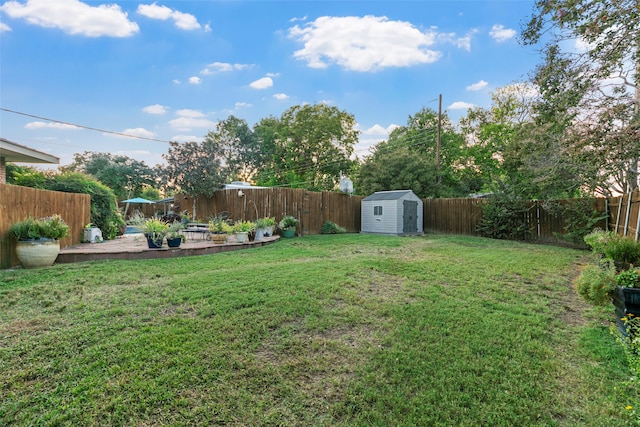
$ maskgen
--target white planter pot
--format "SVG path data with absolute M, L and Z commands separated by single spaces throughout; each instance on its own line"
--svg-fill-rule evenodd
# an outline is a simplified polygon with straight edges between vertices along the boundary
M 60 250 L 60 245 L 58 240 L 34 240 L 32 241 L 18 241 L 16 248 L 16 254 L 23 268 L 34 268 L 54 265 L 53 264 L 57 257 Z
M 239 243 L 245 243 L 248 239 L 248 232 L 237 232 L 236 234 L 235 232 L 236 241 Z

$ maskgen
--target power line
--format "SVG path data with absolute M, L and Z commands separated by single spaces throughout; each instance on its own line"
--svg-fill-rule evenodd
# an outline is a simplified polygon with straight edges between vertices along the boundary
M 128 134 L 96 128 L 67 122 L 26 113 L 0 107 L 0 110 L 11 113 L 24 116 L 38 119 L 61 124 L 99 132 L 120 136 L 151 141 L 157 142 L 170 143 L 169 141 L 146 137 Z

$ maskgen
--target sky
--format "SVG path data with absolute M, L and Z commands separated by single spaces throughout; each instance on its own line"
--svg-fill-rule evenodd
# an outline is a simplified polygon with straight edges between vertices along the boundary
M 361 135 L 354 152 L 360 159 L 367 155 L 372 145 L 387 138 L 389 132 L 425 107 L 438 111 L 438 97 L 442 94 L 442 108 L 455 124 L 472 107 L 490 107 L 492 91 L 527 79 L 541 60 L 538 48 L 519 44 L 517 37 L 533 12 L 533 1 L 337 1 L 183 0 L 179 1 L 37 0 L 0 1 L 0 137 L 58 157 L 62 166 L 72 162 L 74 153 L 90 151 L 129 156 L 152 167 L 162 162 L 170 141 L 201 141 L 218 123 L 231 115 L 245 120 L 251 127 L 268 116 L 280 117 L 283 112 L 295 105 L 326 103 L 355 116 Z

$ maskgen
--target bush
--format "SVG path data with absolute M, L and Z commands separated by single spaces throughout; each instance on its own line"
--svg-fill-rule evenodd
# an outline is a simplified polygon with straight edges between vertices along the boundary
M 322 234 L 342 234 L 346 232 L 345 228 L 342 227 L 330 221 L 326 221 L 322 226 L 320 232 Z
M 586 301 L 594 305 L 604 305 L 611 302 L 611 296 L 616 286 L 616 269 L 614 263 L 609 260 L 604 260 L 598 265 L 589 265 L 584 268 L 576 279 L 575 284 L 576 289 L 579 295 L 583 297 Z
M 636 242 L 631 237 L 619 236 L 615 236 L 607 241 L 604 247 L 604 256 L 607 258 L 619 263 L 637 264 L 640 260 L 640 242 Z
M 115 194 L 111 189 L 87 175 L 79 173 L 63 173 L 65 174 L 55 175 L 53 181 L 48 187 L 48 189 L 57 191 L 89 194 L 91 197 L 90 222 L 102 230 L 103 235 L 105 239 L 113 239 L 122 232 L 126 224 L 123 218 L 118 212 Z
M 616 277 L 616 284 L 619 286 L 633 288 L 640 288 L 640 271 L 637 269 L 627 269 L 629 270 L 624 270 L 619 273 Z
M 596 229 L 582 238 L 589 248 L 590 247 L 593 253 L 604 256 L 605 248 L 609 241 L 615 238 L 616 234 L 610 231 L 605 231 L 601 229 Z
M 69 227 L 60 215 L 53 215 L 49 217 L 36 219 L 37 218 L 28 217 L 22 221 L 17 222 L 13 224 L 10 229 L 10 234 L 18 240 L 45 239 L 58 239 L 63 238 L 69 235 Z
M 544 209 L 551 214 L 562 217 L 565 223 L 564 230 L 564 234 L 560 233 L 553 233 L 556 237 L 575 245 L 584 247 L 585 242 L 584 238 L 593 230 L 596 225 L 607 218 L 606 214 L 593 209 L 594 199 L 574 199 L 561 203 L 557 201 L 548 201 L 543 204 Z
M 530 228 L 526 221 L 526 217 L 528 210 L 526 202 L 520 199 L 515 196 L 504 193 L 500 193 L 493 196 L 483 207 L 482 218 L 477 229 L 483 236 L 497 239 L 520 240 L 525 240 L 529 238 L 531 234 Z

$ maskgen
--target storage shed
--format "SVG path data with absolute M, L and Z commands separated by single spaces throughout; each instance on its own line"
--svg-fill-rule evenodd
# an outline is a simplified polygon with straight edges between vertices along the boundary
M 412 190 L 396 190 L 394 191 L 385 191 L 377 192 L 363 199 L 361 205 L 361 233 L 367 233 L 407 235 L 423 234 L 423 202 Z

